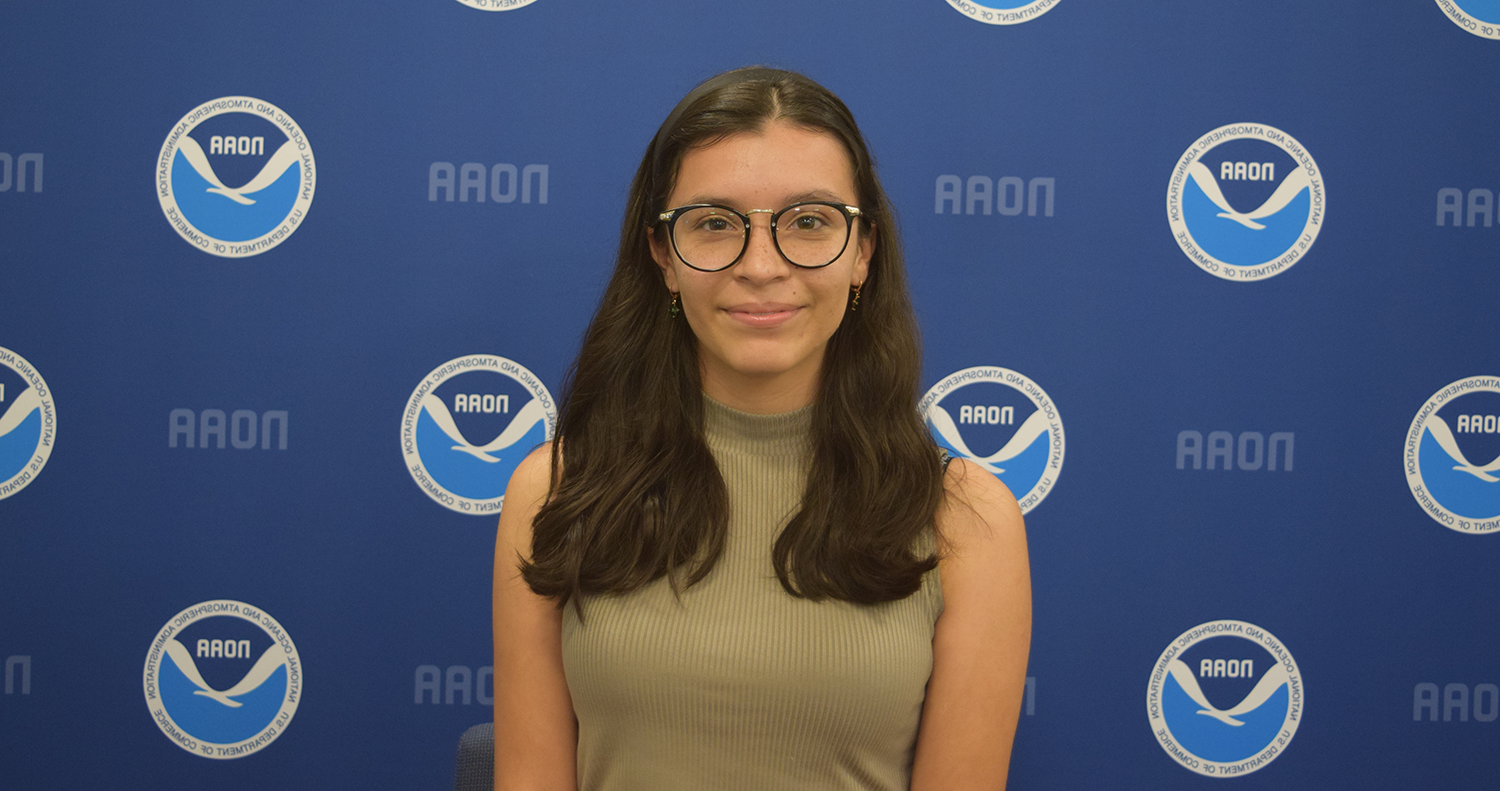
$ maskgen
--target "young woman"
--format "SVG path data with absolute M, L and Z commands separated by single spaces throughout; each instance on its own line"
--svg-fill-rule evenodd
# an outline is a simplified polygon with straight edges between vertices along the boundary
M 499 791 L 719 789 L 910 789 L 926 791 L 1003 788 L 1022 694 L 1030 630 L 1030 591 L 1023 522 L 1014 499 L 995 477 L 964 460 L 945 461 L 917 413 L 919 344 L 891 210 L 853 118 L 841 100 L 803 75 L 753 67 L 722 74 L 693 89 L 674 109 L 648 147 L 631 188 L 615 270 L 572 370 L 555 443 L 529 456 L 510 481 L 497 539 L 494 584 L 496 787 Z

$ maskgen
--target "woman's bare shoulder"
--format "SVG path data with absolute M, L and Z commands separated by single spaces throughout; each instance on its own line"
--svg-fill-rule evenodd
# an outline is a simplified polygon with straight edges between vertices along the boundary
M 500 539 L 504 544 L 520 549 L 523 556 L 529 555 L 529 549 L 532 521 L 544 503 L 551 489 L 552 479 L 552 443 L 548 442 L 536 447 L 519 463 L 507 486 L 504 503 L 500 517 Z
M 529 492 L 539 487 L 544 495 L 551 483 L 552 475 L 552 453 L 554 443 L 549 441 L 537 446 L 520 462 L 512 476 L 506 495 L 508 501 L 512 488 L 519 486 Z
M 945 499 L 937 518 L 938 531 L 946 557 L 962 557 L 977 553 L 1013 551 L 1018 540 L 1024 553 L 1024 521 L 1016 500 L 1004 483 L 974 462 L 961 458 L 954 458 L 949 465 L 944 478 Z

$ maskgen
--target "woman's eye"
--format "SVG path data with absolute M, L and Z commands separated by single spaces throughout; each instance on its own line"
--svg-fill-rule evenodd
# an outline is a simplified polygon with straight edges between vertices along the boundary
M 720 233 L 734 231 L 735 227 L 726 217 L 718 216 L 710 216 L 702 219 L 695 225 L 695 230 L 714 233 Z
M 793 227 L 797 230 L 802 231 L 811 231 L 818 230 L 826 226 L 827 222 L 820 216 L 813 214 L 805 214 L 795 218 Z

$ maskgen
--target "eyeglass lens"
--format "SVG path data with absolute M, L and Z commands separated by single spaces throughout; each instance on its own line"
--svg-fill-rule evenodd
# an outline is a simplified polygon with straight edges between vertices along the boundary
M 722 207 L 707 206 L 689 209 L 678 215 L 672 229 L 678 253 L 686 263 L 698 269 L 715 270 L 728 267 L 740 257 L 748 242 L 748 231 L 744 217 Z M 776 218 L 775 241 L 782 254 L 792 263 L 804 267 L 822 267 L 837 258 L 846 246 L 851 224 L 843 212 L 831 205 L 819 204 L 799 204 L 788 208 Z

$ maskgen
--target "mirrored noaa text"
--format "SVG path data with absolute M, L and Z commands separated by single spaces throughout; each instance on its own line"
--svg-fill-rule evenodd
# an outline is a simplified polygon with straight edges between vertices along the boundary
M 148 710 L 162 733 L 184 750 L 209 759 L 238 759 L 262 750 L 284 733 L 301 700 L 303 688 L 302 662 L 292 638 L 273 617 L 248 604 L 231 600 L 211 600 L 192 605 L 171 618 L 153 639 L 145 662 L 143 684 Z
M 919 407 L 935 440 L 953 455 L 970 460 L 999 478 L 1015 494 L 1023 514 L 1034 508 L 1054 489 L 1063 464 L 1065 440 L 1061 418 L 1053 401 L 1041 387 L 1023 375 L 1009 369 L 983 366 L 961 370 L 936 383 L 923 397 Z
M 1225 280 L 1258 281 L 1279 274 L 1302 259 L 1312 246 L 1322 225 L 1325 206 L 1324 184 L 1315 160 L 1298 141 L 1278 129 L 1260 124 L 1242 123 L 1223 126 L 1201 137 L 1180 158 L 1168 183 L 1167 210 L 1170 228 L 1181 250 L 1201 269 Z
M 1183 633 L 1160 655 L 1150 676 L 1147 693 L 1147 719 L 1160 746 L 1178 764 L 1199 774 L 1218 777 L 1233 777 L 1260 770 L 1280 755 L 1291 741 L 1301 720 L 1304 694 L 1301 674 L 1290 652 L 1273 635 L 1255 625 L 1239 621 L 1225 620 L 1201 624 Z
M 1055 7 L 1059 0 L 946 0 L 951 7 L 973 20 L 996 25 L 1013 25 L 1033 20 Z
M 258 255 L 284 242 L 305 221 L 316 186 L 316 169 L 311 146 L 293 119 L 273 104 L 252 97 L 232 96 L 207 101 L 183 117 L 167 136 L 159 156 L 156 175 L 158 199 L 166 218 L 185 241 L 212 255 L 235 258 Z
M 1403 463 L 1408 486 L 1416 501 L 1433 520 L 1458 532 L 1482 534 L 1500 532 L 1500 377 L 1476 376 L 1452 382 L 1430 397 L 1415 416 L 1405 437 Z
M 0 500 L 14 495 L 34 481 L 49 459 L 54 445 L 56 430 L 56 414 L 52 394 L 41 375 L 24 357 L 0 346 Z
M 535 448 L 553 437 L 557 413 L 552 397 L 540 380 L 525 367 L 506 358 L 490 355 L 472 355 L 448 361 L 430 372 L 413 392 L 402 418 L 401 443 L 406 466 L 414 481 L 435 501 L 456 512 L 494 516 L 502 506 L 506 485 L 522 459 Z

